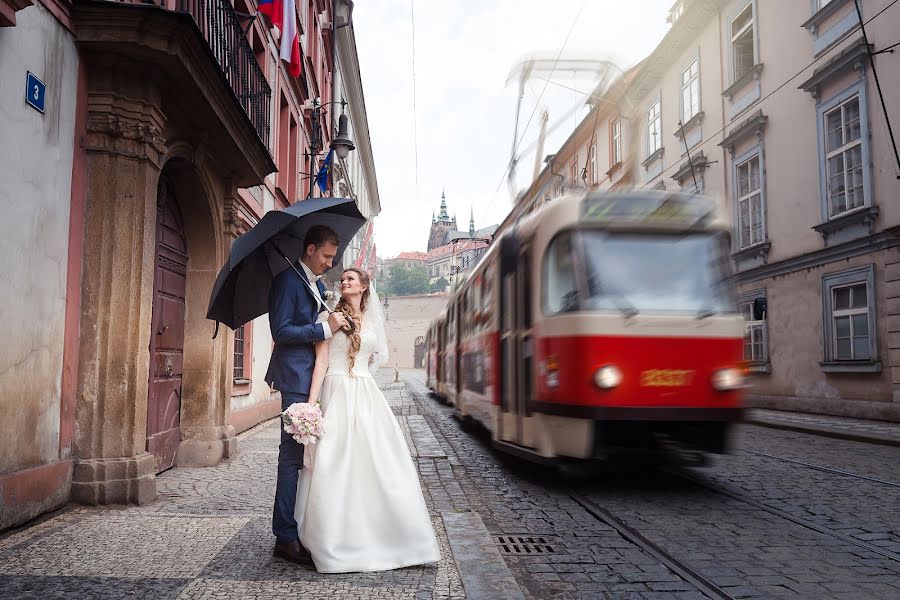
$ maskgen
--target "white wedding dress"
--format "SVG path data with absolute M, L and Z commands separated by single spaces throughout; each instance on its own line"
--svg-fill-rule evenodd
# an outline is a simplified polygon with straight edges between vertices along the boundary
M 372 327 L 364 324 L 361 333 L 361 345 L 351 374 L 348 359 L 349 338 L 342 332 L 336 333 L 330 343 L 328 368 L 320 395 L 324 417 L 324 434 L 318 443 L 305 447 L 313 467 L 301 469 L 295 513 L 301 543 L 310 551 L 318 571 L 324 573 L 379 571 L 439 561 L 440 552 L 412 458 L 399 424 L 369 370 L 369 359 L 376 350 L 377 337 Z

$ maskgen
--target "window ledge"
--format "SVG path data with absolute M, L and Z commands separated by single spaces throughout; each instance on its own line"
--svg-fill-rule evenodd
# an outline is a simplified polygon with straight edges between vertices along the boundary
M 734 156 L 735 145 L 753 133 L 758 139 L 762 138 L 764 129 L 769 118 L 760 109 L 731 130 L 726 136 L 718 145 L 728 150 Z
M 623 163 L 620 161 L 610 167 L 610 168 L 606 173 L 607 176 L 610 176 L 622 167 Z
M 702 150 L 692 157 L 690 161 L 685 161 L 673 175 L 671 178 L 680 184 L 690 176 L 692 172 L 692 168 L 701 172 L 709 166 L 709 161 Z
M 822 371 L 826 373 L 881 373 L 882 369 L 882 365 L 880 361 L 826 361 L 819 363 Z
M 816 231 L 821 234 L 827 243 L 828 236 L 848 227 L 855 225 L 862 224 L 868 226 L 870 235 L 873 231 L 874 227 L 874 223 L 880 213 L 878 205 L 856 209 L 851 212 L 840 215 L 823 223 L 811 227 Z
M 766 257 L 771 249 L 771 241 L 765 241 L 744 248 L 736 251 L 731 255 L 734 260 L 741 260 L 759 256 Z
M 858 71 L 865 69 L 870 49 L 865 43 L 864 38 L 859 38 L 840 52 L 821 67 L 815 70 L 812 76 L 797 87 L 813 95 L 818 103 L 820 92 L 820 88 L 823 84 L 836 78 L 851 68 Z
M 755 374 L 767 374 L 771 373 L 771 366 L 769 362 L 763 363 L 752 363 L 747 366 L 747 372 Z
M 815 13 L 805 22 L 801 25 L 811 33 L 815 35 L 819 26 L 830 17 L 838 12 L 849 0 L 832 0 Z
M 739 79 L 732 84 L 722 92 L 722 95 L 727 97 L 730 102 L 736 94 L 748 84 L 752 81 L 760 78 L 763 67 L 763 63 L 758 63 L 752 67 Z
M 674 134 L 680 139 L 684 137 L 684 133 L 691 130 L 703 122 L 705 115 L 704 111 L 700 111 L 679 127 Z
M 661 158 L 664 154 L 664 147 L 660 147 L 646 158 L 641 164 L 646 170 L 650 164 Z

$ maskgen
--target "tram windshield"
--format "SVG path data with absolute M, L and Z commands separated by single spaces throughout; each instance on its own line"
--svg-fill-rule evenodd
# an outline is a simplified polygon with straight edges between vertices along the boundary
M 628 316 L 646 312 L 659 313 L 687 313 L 702 317 L 731 310 L 730 299 L 726 283 L 727 271 L 727 251 L 721 234 L 707 232 L 697 233 L 644 233 L 597 231 L 584 230 L 565 234 L 556 238 L 549 248 L 546 256 L 544 289 L 545 311 L 551 314 L 581 310 L 616 310 Z

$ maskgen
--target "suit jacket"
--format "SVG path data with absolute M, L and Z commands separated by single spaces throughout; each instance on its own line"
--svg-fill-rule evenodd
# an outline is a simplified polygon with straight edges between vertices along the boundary
M 319 305 L 307 282 L 302 266 L 298 264 L 297 271 L 289 267 L 274 278 L 268 297 L 269 322 L 275 344 L 265 380 L 279 391 L 308 394 L 310 389 L 312 374 L 315 361 L 315 343 L 325 339 L 323 324 L 316 322 L 319 314 Z M 321 297 L 324 297 L 324 285 L 320 282 L 315 282 Z

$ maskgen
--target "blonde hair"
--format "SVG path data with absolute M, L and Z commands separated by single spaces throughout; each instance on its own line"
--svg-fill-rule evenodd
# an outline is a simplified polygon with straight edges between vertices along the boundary
M 355 365 L 355 359 L 361 347 L 361 318 L 367 307 L 369 298 L 370 276 L 363 270 L 355 267 L 351 267 L 346 269 L 342 272 L 342 276 L 348 272 L 353 272 L 357 274 L 361 284 L 365 286 L 360 303 L 360 315 L 354 315 L 352 306 L 342 297 L 334 310 L 345 316 L 350 326 L 350 331 L 344 331 L 350 341 L 350 346 L 348 350 L 349 366 L 351 373 Z

